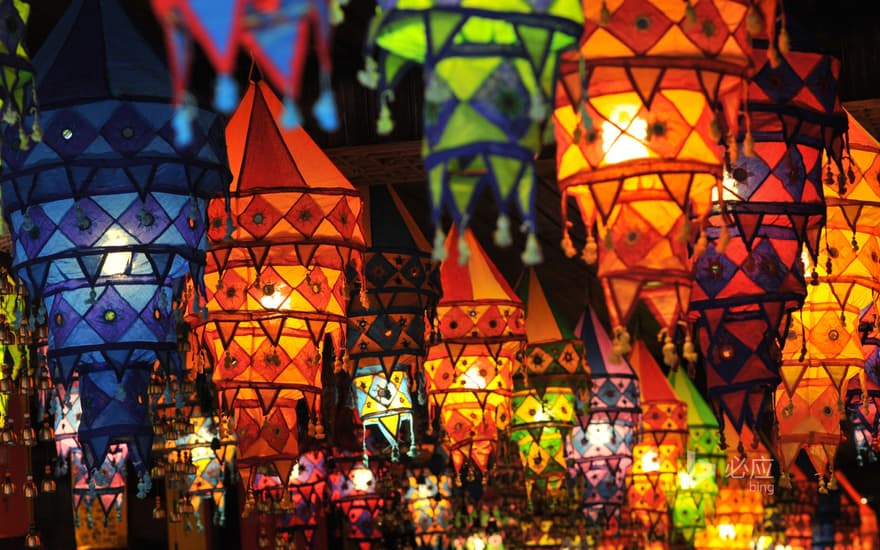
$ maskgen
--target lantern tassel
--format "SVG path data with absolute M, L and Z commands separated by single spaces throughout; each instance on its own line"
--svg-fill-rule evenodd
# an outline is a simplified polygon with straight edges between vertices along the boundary
M 562 239 L 560 243 L 562 249 L 567 258 L 572 258 L 576 255 L 577 251 L 574 245 L 569 233 L 569 228 L 572 222 L 565 222 L 563 229 L 563 235 Z
M 510 219 L 505 213 L 498 216 L 496 223 L 496 228 L 493 234 L 495 244 L 498 246 L 503 248 L 511 245 L 513 241 L 510 228 Z
M 388 135 L 393 131 L 394 125 L 388 104 L 390 101 L 394 101 L 394 93 L 390 90 L 384 90 L 380 97 L 380 105 L 381 103 L 379 118 L 377 122 L 377 133 L 380 135 Z
M 533 94 L 530 100 L 529 118 L 533 121 L 538 122 L 544 121 L 547 116 L 547 107 L 543 97 L 540 92 L 540 89 Z
M 592 233 L 588 231 L 586 242 L 581 255 L 582 259 L 589 265 L 594 265 L 598 259 L 598 245 Z
M 458 261 L 459 265 L 466 265 L 470 258 L 471 252 L 466 239 L 465 236 L 464 230 L 462 230 L 457 243 L 459 256 Z
M 192 129 L 191 127 L 193 116 L 191 109 L 186 104 L 182 104 L 177 107 L 172 120 L 172 126 L 175 132 L 175 144 L 180 147 L 185 147 L 191 144 L 192 140 Z
M 434 237 L 433 244 L 432 259 L 435 261 L 444 261 L 447 257 L 447 252 L 445 246 L 446 235 L 440 227 L 436 227 Z
M 215 109 L 223 113 L 230 113 L 235 110 L 239 95 L 238 84 L 228 73 L 222 73 L 217 79 L 215 84 L 214 101 L 213 105 Z
M 317 120 L 322 130 L 329 132 L 335 132 L 339 127 L 339 119 L 333 92 L 328 81 L 322 87 L 322 91 L 317 101 L 313 107 L 313 114 Z
M 621 361 L 624 355 L 628 354 L 632 350 L 630 336 L 626 327 L 618 326 L 614 330 L 614 335 L 612 343 L 612 358 L 616 361 Z
M 360 84 L 366 88 L 373 90 L 378 88 L 379 75 L 377 62 L 371 57 L 366 57 L 364 61 L 364 68 L 357 72 L 357 79 Z
M 663 341 L 662 351 L 665 364 L 670 367 L 676 367 L 679 362 L 679 357 L 674 343 L 667 328 L 662 328 L 658 334 L 658 341 Z
M 295 103 L 291 97 L 285 97 L 283 101 L 283 109 L 281 115 L 281 124 L 283 129 L 287 130 L 291 130 L 301 125 L 302 120 L 298 109 Z
M 543 261 L 543 257 L 540 245 L 534 232 L 529 232 L 527 236 L 526 245 L 521 257 L 523 264 L 527 266 L 533 266 L 539 264 Z

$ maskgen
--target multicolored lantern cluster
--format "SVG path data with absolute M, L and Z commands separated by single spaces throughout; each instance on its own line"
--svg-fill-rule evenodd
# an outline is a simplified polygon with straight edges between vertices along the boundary
M 321 94 L 312 111 L 324 130 L 333 131 L 339 126 L 330 80 L 332 67 L 330 53 L 331 25 L 342 20 L 337 0 L 283 0 L 272 2 L 253 0 L 228 0 L 219 4 L 210 0 L 151 0 L 153 10 L 165 33 L 173 90 L 173 101 L 177 108 L 174 129 L 179 143 L 189 143 L 195 132 L 190 127 L 195 101 L 188 91 L 193 40 L 200 46 L 217 72 L 214 105 L 220 112 L 233 113 L 238 103 L 238 86 L 234 72 L 240 48 L 244 48 L 269 82 L 285 96 L 285 110 L 280 119 L 286 129 L 300 125 L 301 117 L 294 101 L 300 96 L 303 74 L 310 45 L 317 51 L 320 66 Z M 309 45 L 310 36 L 314 43 Z
M 375 428 L 391 447 L 391 459 L 398 460 L 400 431 L 405 423 L 408 427 L 409 455 L 416 455 L 415 421 L 413 414 L 413 388 L 418 388 L 422 363 L 426 354 L 426 320 L 432 321 L 440 291 L 439 265 L 430 258 L 430 246 L 395 192 L 390 187 L 372 186 L 365 209 L 369 212 L 365 225 L 369 247 L 365 255 L 364 270 L 366 306 L 362 305 L 360 295 L 352 293 L 348 303 L 347 349 L 353 375 L 352 388 L 357 411 L 365 429 Z M 367 439 L 366 433 L 362 442 L 366 453 Z
M 525 306 L 527 347 L 523 367 L 514 380 L 514 392 L 512 398 L 513 420 L 510 437 L 517 446 L 523 464 L 527 495 L 532 496 L 534 486 L 539 488 L 543 498 L 563 504 L 566 496 L 567 460 L 565 443 L 576 423 L 577 407 L 576 402 L 587 403 L 590 379 L 583 342 L 576 338 L 564 319 L 554 311 L 533 267 L 520 284 L 518 293 Z
M 434 258 L 443 259 L 444 239 L 440 221 L 444 211 L 448 212 L 463 239 L 483 189 L 492 189 L 499 211 L 494 241 L 502 247 L 513 243 L 509 213 L 515 205 L 521 212 L 527 237 L 522 259 L 528 266 L 541 262 L 542 257 L 537 237 L 535 199 L 537 179 L 534 157 L 541 147 L 542 131 L 552 104 L 559 52 L 574 46 L 582 28 L 581 4 L 575 0 L 551 0 L 547 2 L 528 3 L 505 0 L 479 0 L 465 3 L 436 1 L 396 0 L 381 3 L 371 26 L 365 70 L 357 75 L 363 85 L 378 90 L 381 109 L 377 131 L 384 135 L 393 129 L 388 102 L 394 99 L 394 88 L 411 65 L 424 65 L 425 98 L 424 119 L 424 160 L 429 182 L 434 227 Z
M 383 509 L 385 501 L 378 487 L 379 462 L 365 463 L 360 456 L 343 454 L 334 458 L 334 471 L 329 474 L 329 501 L 339 510 L 345 531 L 345 538 L 357 544 L 360 549 L 367 550 L 373 548 L 383 540 L 383 535 L 379 528 L 379 515 Z
M 440 548 L 446 547 L 448 543 L 448 533 L 452 523 L 453 515 L 451 499 L 452 495 L 452 482 L 450 476 L 445 474 L 436 474 L 425 468 L 409 472 L 407 477 L 408 483 L 404 497 L 414 525 L 416 543 L 421 547 Z
M 198 134 L 186 148 L 175 145 L 172 135 L 167 73 L 119 3 L 76 1 L 70 6 L 35 59 L 37 86 L 43 106 L 40 115 L 45 127 L 44 139 L 25 152 L 6 142 L 2 176 L 4 208 L 12 229 L 14 245 L 13 266 L 35 304 L 45 303 L 39 315 L 49 326 L 48 360 L 53 379 L 69 387 L 77 373 L 83 414 L 77 434 L 87 469 L 99 468 L 112 445 L 125 443 L 141 480 L 140 493 L 149 489 L 148 466 L 152 434 L 148 411 L 147 388 L 154 363 L 158 361 L 169 375 L 179 376 L 182 369 L 172 309 L 188 276 L 201 288 L 205 240 L 205 200 L 221 193 L 227 181 L 226 157 L 220 118 L 203 110 L 193 112 Z
M 746 20 L 750 2 L 742 0 L 702 0 L 694 2 L 624 0 L 613 4 L 595 3 L 584 6 L 585 27 L 578 53 L 564 53 L 555 112 L 558 183 L 562 192 L 563 223 L 568 227 L 567 198 L 574 197 L 588 233 L 581 257 L 589 264 L 597 261 L 619 353 L 629 352 L 627 325 L 640 299 L 652 310 L 671 346 L 680 322 L 685 320 L 693 277 L 687 244 L 696 242 L 696 229 L 689 220 L 689 215 L 701 220 L 709 212 L 710 194 L 722 172 L 724 150 L 718 143 L 725 128 L 729 144 L 735 145 L 737 113 L 751 62 Z M 566 228 L 561 245 L 570 258 L 577 253 Z M 685 352 L 690 362 L 696 358 L 690 346 Z M 674 355 L 665 358 L 673 367 Z M 595 223 L 599 242 L 592 234 Z
M 633 448 L 636 442 L 636 432 L 641 422 L 639 381 L 633 369 L 626 360 L 614 356 L 611 340 L 593 310 L 583 313 L 575 331 L 584 343 L 592 380 L 589 404 L 578 402 L 577 424 L 566 442 L 570 478 L 584 480 L 584 491 L 581 500 L 584 515 L 593 529 L 603 529 L 611 535 L 617 533 L 621 510 L 626 494 L 626 478 L 633 462 Z
M 511 397 L 513 390 L 513 377 L 520 367 L 526 339 L 523 304 L 486 254 L 470 230 L 465 230 L 461 236 L 453 229 L 446 241 L 447 257 L 440 269 L 443 296 L 437 306 L 438 342 L 429 349 L 425 370 L 431 424 L 438 420 L 445 434 L 444 447 L 450 455 L 457 474 L 467 462 L 469 475 L 485 474 L 499 438 L 512 421 Z M 457 247 L 460 238 L 468 244 L 466 248 Z
M 223 200 L 212 201 L 208 208 L 210 249 L 205 283 L 207 290 L 206 315 L 192 317 L 198 341 L 213 369 L 213 378 L 224 408 L 232 413 L 239 446 L 237 462 L 247 492 L 262 490 L 264 495 L 287 495 L 284 480 L 290 480 L 306 436 L 318 439 L 324 438 L 321 398 L 324 361 L 330 350 L 325 348 L 325 336 L 332 336 L 337 350 L 342 350 L 348 300 L 346 270 L 360 273 L 364 243 L 360 196 L 302 129 L 282 130 L 275 121 L 282 105 L 265 82 L 251 84 L 226 129 L 233 177 L 228 212 Z M 302 399 L 309 416 L 307 434 L 300 434 L 297 406 Z M 274 493 L 267 490 L 272 479 L 282 483 Z M 261 488 L 257 482 L 257 474 L 265 482 Z

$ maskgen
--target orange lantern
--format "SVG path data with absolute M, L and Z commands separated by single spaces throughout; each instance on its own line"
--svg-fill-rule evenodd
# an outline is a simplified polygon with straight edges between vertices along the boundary
M 234 176 L 228 213 L 222 200 L 212 201 L 208 208 L 210 249 L 205 283 L 207 290 L 206 316 L 194 318 L 195 331 L 210 365 L 223 407 L 232 411 L 239 445 L 237 462 L 246 488 L 251 489 L 252 474 L 263 467 L 263 480 L 288 480 L 301 448 L 297 404 L 304 399 L 309 416 L 307 436 L 321 439 L 324 433 L 321 421 L 322 355 L 325 335 L 334 335 L 337 350 L 342 348 L 347 301 L 346 269 L 360 271 L 364 237 L 360 219 L 362 204 L 358 193 L 302 129 L 282 130 L 275 121 L 282 106 L 266 83 L 252 83 L 227 127 L 230 164 Z
M 430 348 L 425 366 L 431 424 L 438 418 L 446 437 L 444 446 L 451 457 L 457 473 L 467 461 L 471 476 L 477 471 L 485 474 L 500 434 L 512 422 L 511 399 L 514 373 L 519 369 L 526 340 L 523 304 L 488 257 L 469 229 L 462 236 L 469 248 L 469 255 L 461 255 L 457 230 L 453 228 L 446 240 L 447 258 L 441 266 L 441 285 L 445 292 L 437 307 L 439 342 Z
M 589 263 L 598 262 L 619 351 L 628 352 L 625 328 L 639 299 L 643 299 L 671 338 L 688 307 L 692 276 L 687 244 L 696 236 L 687 218 L 692 215 L 701 220 L 709 211 L 711 191 L 721 176 L 724 151 L 718 144 L 723 128 L 728 129 L 728 142 L 735 149 L 736 124 L 745 80 L 751 64 L 746 24 L 750 3 L 744 0 L 653 1 L 625 0 L 612 3 L 584 3 L 585 28 L 579 53 L 563 53 L 556 103 L 557 178 L 563 195 L 563 222 L 567 225 L 567 198 L 574 197 L 588 232 L 582 256 Z M 566 229 L 562 244 L 569 257 L 577 253 Z M 598 226 L 599 247 L 591 232 L 594 223 Z
M 630 361 L 639 379 L 642 413 L 641 420 L 640 441 L 634 447 L 628 499 L 628 506 L 645 530 L 647 541 L 667 541 L 670 533 L 670 505 L 674 503 L 678 474 L 688 444 L 687 405 L 678 398 L 647 346 L 642 341 L 637 341 L 630 356 Z

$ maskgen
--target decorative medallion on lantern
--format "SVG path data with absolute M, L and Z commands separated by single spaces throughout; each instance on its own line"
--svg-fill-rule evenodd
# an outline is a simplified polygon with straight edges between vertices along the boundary
M 178 112 L 174 127 L 179 142 L 188 143 L 192 138 L 190 124 L 194 100 L 188 91 L 193 39 L 203 49 L 218 75 L 214 95 L 214 106 L 221 112 L 230 113 L 235 110 L 239 99 L 234 70 L 241 46 L 247 51 L 262 73 L 285 96 L 285 111 L 281 119 L 287 129 L 291 129 L 301 123 L 299 112 L 294 102 L 299 96 L 311 36 L 317 53 L 321 72 L 321 96 L 312 111 L 324 130 L 333 131 L 339 126 L 331 85 L 331 19 L 342 20 L 337 0 L 282 0 L 268 3 L 255 0 L 230 0 L 220 4 L 209 0 L 152 0 L 153 11 L 163 27 L 172 79 L 173 99 Z
M 564 495 L 567 468 L 565 443 L 576 423 L 577 400 L 588 404 L 589 372 L 583 342 L 577 339 L 567 324 L 550 305 L 537 275 L 532 267 L 519 285 L 518 293 L 526 307 L 526 334 L 528 342 L 523 368 L 514 379 L 512 439 L 517 445 L 525 470 L 526 489 L 530 496 L 535 485 L 553 501 Z
M 657 541 L 667 541 L 671 531 L 670 518 L 670 507 L 675 501 L 679 471 L 683 463 L 688 442 L 687 405 L 679 400 L 647 346 L 641 341 L 636 341 L 630 356 L 630 361 L 639 379 L 641 414 L 640 439 L 633 449 L 633 464 L 630 474 L 630 485 L 628 489 L 628 507 L 646 531 L 644 535 L 648 544 Z
M 727 130 L 728 142 L 735 146 L 737 113 L 750 64 L 746 19 L 750 3 L 744 0 L 702 0 L 694 2 L 625 0 L 611 4 L 594 3 L 584 6 L 585 30 L 577 53 L 563 53 L 554 119 L 557 145 L 557 177 L 563 196 L 563 249 L 570 258 L 577 252 L 568 234 L 567 198 L 574 197 L 588 233 L 581 257 L 589 264 L 597 261 L 619 353 L 629 352 L 626 327 L 640 298 L 650 308 L 672 344 L 679 322 L 685 321 L 692 281 L 688 244 L 696 241 L 697 230 L 688 219 L 694 215 L 700 224 L 710 207 L 710 194 L 722 172 L 724 150 L 718 144 L 723 128 Z M 597 239 L 593 235 L 593 224 L 597 224 Z M 697 358 L 688 350 L 688 361 Z M 705 248 L 703 237 L 697 247 Z
M 626 494 L 626 478 L 632 465 L 636 431 L 640 423 L 639 381 L 628 361 L 613 355 L 611 340 L 593 311 L 589 310 L 581 318 L 575 331 L 584 343 L 591 372 L 592 386 L 589 403 L 578 402 L 577 424 L 566 442 L 570 479 L 584 479 L 584 492 L 581 498 L 583 512 L 592 529 L 601 528 L 611 533 L 617 533 L 620 513 Z
M 357 75 L 362 84 L 379 91 L 380 111 L 378 133 L 390 133 L 393 126 L 388 105 L 394 98 L 393 90 L 407 69 L 414 64 L 424 64 L 425 95 L 424 120 L 424 159 L 429 182 L 433 222 L 435 226 L 434 257 L 442 260 L 444 238 L 440 227 L 442 214 L 448 210 L 462 237 L 474 214 L 475 203 L 485 188 L 491 189 L 500 209 L 494 241 L 500 246 L 512 245 L 510 210 L 516 206 L 522 215 L 527 236 L 523 262 L 532 266 L 542 260 L 536 232 L 535 192 L 537 183 L 534 158 L 541 145 L 542 130 L 552 104 L 558 52 L 573 46 L 582 29 L 580 3 L 574 0 L 554 0 L 524 3 L 507 0 L 481 0 L 466 3 L 434 1 L 394 0 L 381 3 L 367 39 L 368 55 L 365 70 Z
M 425 370 L 431 424 L 438 420 L 445 433 L 444 448 L 450 453 L 457 474 L 466 462 L 471 476 L 477 470 L 484 475 L 500 435 L 510 424 L 513 375 L 519 369 L 526 338 L 522 303 L 488 257 L 469 229 L 460 236 L 454 228 L 446 242 L 448 256 L 441 266 L 441 285 L 445 292 L 437 307 L 439 342 L 429 349 Z M 466 242 L 468 253 L 457 245 L 462 238 Z
M 687 408 L 688 441 L 685 462 L 678 472 L 677 481 L 677 490 L 672 508 L 672 522 L 675 529 L 686 542 L 692 543 L 697 532 L 705 529 L 707 515 L 713 513 L 715 500 L 719 490 L 718 481 L 724 469 L 726 455 L 721 448 L 721 435 L 719 429 L 719 423 L 710 407 L 688 376 L 680 369 L 672 369 L 668 376 L 669 383 L 672 387 L 676 396 L 684 402 Z
M 179 376 L 181 367 L 172 309 L 185 276 L 191 276 L 200 290 L 204 263 L 205 199 L 222 193 L 228 173 L 220 119 L 205 111 L 194 111 L 195 137 L 187 148 L 173 144 L 166 72 L 118 2 L 74 1 L 35 58 L 45 135 L 29 152 L 6 146 L 2 173 L 3 201 L 15 242 L 13 266 L 36 304 L 43 300 L 49 331 L 48 361 L 53 378 L 68 385 L 78 371 L 83 414 L 77 433 L 87 468 L 99 468 L 111 444 L 128 443 L 129 455 L 145 485 L 152 435 L 148 412 L 147 388 L 154 362 L 158 361 L 169 374 Z
M 789 313 L 799 308 L 806 294 L 802 253 L 805 247 L 813 261 L 818 253 L 820 232 L 826 220 L 821 168 L 823 155 L 840 167 L 845 123 L 837 96 L 838 61 L 809 44 L 808 37 L 791 18 L 777 18 L 776 0 L 761 3 L 767 27 L 754 41 L 753 60 L 757 70 L 749 85 L 745 131 L 737 138 L 744 153 L 730 162 L 706 227 L 709 248 L 695 262 L 697 284 L 691 296 L 691 307 L 699 315 L 700 339 L 708 370 L 708 392 L 719 417 L 725 412 L 738 429 L 745 423 L 755 429 L 774 389 L 779 382 L 779 351 L 787 331 Z M 777 19 L 785 22 L 779 31 L 777 41 Z
M 126 476 L 125 464 L 128 447 L 124 444 L 111 446 L 99 469 L 90 472 L 83 462 L 83 454 L 78 445 L 76 434 L 82 414 L 82 405 L 78 382 L 74 381 L 69 389 L 60 384 L 55 386 L 56 392 L 51 403 L 54 413 L 56 450 L 59 460 L 58 476 L 70 472 L 72 487 L 75 537 L 78 546 L 94 545 L 101 548 L 126 547 L 127 543 Z
M 9 146 L 24 150 L 43 138 L 36 114 L 37 106 L 33 67 L 26 47 L 25 38 L 31 7 L 30 0 L 18 0 L 0 2 L 0 18 L 6 22 L 4 32 L 0 33 L 0 91 L 0 110 L 2 110 L 2 122 L 0 122 L 0 142 L 10 140 Z M 26 118 L 30 121 L 30 127 L 25 126 Z M 6 222 L 0 222 L 1 227 Z M 0 234 L 6 233 L 0 229 Z
M 426 319 L 432 318 L 440 295 L 439 265 L 430 259 L 430 246 L 392 187 L 372 186 L 368 190 L 366 232 L 370 246 L 365 255 L 364 275 L 368 305 L 364 308 L 357 293 L 352 293 L 348 305 L 347 349 L 353 372 L 353 390 L 358 413 L 365 428 L 374 427 L 390 445 L 392 461 L 399 456 L 400 429 L 407 424 L 410 455 L 416 452 L 412 388 L 416 388 L 425 354 Z
M 425 468 L 410 472 L 407 477 L 408 483 L 404 497 L 414 525 L 416 543 L 421 547 L 446 547 L 448 542 L 447 536 L 453 517 L 451 500 L 452 494 L 452 481 L 450 476 L 445 474 L 436 474 Z
M 300 452 L 300 441 L 304 435 L 320 439 L 325 435 L 321 417 L 322 376 L 325 335 L 331 335 L 337 350 L 343 350 L 347 294 L 346 269 L 360 273 L 364 238 L 360 220 L 362 204 L 358 193 L 302 129 L 282 130 L 275 120 L 282 105 L 265 82 L 251 84 L 226 129 L 233 177 L 228 213 L 222 200 L 211 201 L 208 208 L 210 249 L 205 281 L 207 292 L 206 317 L 192 317 L 200 348 L 204 350 L 224 409 L 232 413 L 239 446 L 237 462 L 245 487 L 253 488 L 252 477 L 262 465 L 277 469 L 276 473 L 262 471 L 263 479 L 287 480 Z M 300 435 L 297 405 L 303 399 L 308 416 L 307 433 Z

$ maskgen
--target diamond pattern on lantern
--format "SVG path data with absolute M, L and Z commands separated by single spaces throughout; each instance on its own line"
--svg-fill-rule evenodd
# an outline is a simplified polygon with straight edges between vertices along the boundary
M 213 290 L 213 295 L 208 296 L 209 302 L 215 299 L 217 303 L 225 312 L 234 312 L 244 309 L 247 296 L 247 290 L 250 283 L 245 279 L 243 271 L 236 269 L 227 269 L 222 272 L 222 277 Z M 212 273 L 206 276 L 206 286 L 210 289 L 209 279 L 213 279 L 216 275 Z
M 808 345 L 812 342 L 821 342 L 822 356 L 829 358 L 835 357 L 841 353 L 848 343 L 851 336 L 847 328 L 841 323 L 840 316 L 835 312 L 829 311 L 825 311 L 821 316 L 819 320 L 810 330 L 810 335 L 808 338 Z
M 317 202 L 310 194 L 307 193 L 300 196 L 285 216 L 285 219 L 298 231 L 310 239 L 324 218 L 324 213 L 321 207 Z
M 539 374 L 546 372 L 549 367 L 553 364 L 554 358 L 541 347 L 535 346 L 527 357 L 526 367 L 530 373 Z
M 473 326 L 474 321 L 464 310 L 459 307 L 451 307 L 439 318 L 440 331 L 446 339 L 450 339 L 464 337 L 469 335 Z
M 499 336 L 504 334 L 507 323 L 500 310 L 497 305 L 490 305 L 482 312 L 477 311 L 478 320 L 475 326 L 479 329 L 481 337 L 492 337 Z
M 261 437 L 276 451 L 280 454 L 284 453 L 288 438 L 291 435 L 284 415 L 281 408 L 274 408 L 270 416 L 266 419 L 261 431 Z
M 610 32 L 620 38 L 629 46 L 640 45 L 634 52 L 640 55 L 650 50 L 671 27 L 672 23 L 668 17 L 648 0 L 638 0 L 625 3 L 611 14 Z
M 251 362 L 251 355 L 243 349 L 238 339 L 233 339 L 229 345 L 225 355 L 222 356 L 215 367 L 222 376 L 222 380 L 233 380 L 247 370 Z
M 266 338 L 253 354 L 252 359 L 253 370 L 262 377 L 265 381 L 270 382 L 275 381 L 285 370 L 290 364 L 290 358 L 285 349 L 281 346 L 275 346 Z
M 117 342 L 138 318 L 137 313 L 121 295 L 112 287 L 106 287 L 84 317 L 87 323 L 108 342 Z
M 244 229 L 256 240 L 262 240 L 276 225 L 281 218 L 281 214 L 267 197 L 258 194 L 251 197 L 247 205 L 237 218 L 238 226 Z
M 367 282 L 375 288 L 386 288 L 389 282 L 398 272 L 397 268 L 387 259 L 385 254 L 370 254 L 369 259 L 364 270 Z
M 85 198 L 75 202 L 76 206 L 72 209 L 68 209 L 66 215 L 59 221 L 59 228 L 75 245 L 82 247 L 91 247 L 102 238 L 107 230 L 113 223 L 113 219 L 99 206 L 92 200 Z
M 327 311 L 327 305 L 330 301 L 332 297 L 331 293 L 327 292 L 329 282 L 322 268 L 316 267 L 310 271 L 300 284 L 296 288 L 304 299 L 318 311 Z
M 149 194 L 144 201 L 138 200 L 133 200 L 131 205 L 119 218 L 119 223 L 132 234 L 137 236 L 137 240 L 142 243 L 151 243 L 169 227 L 171 220 L 162 205 L 157 202 L 153 194 Z
M 343 237 L 347 239 L 351 238 L 356 227 L 356 218 L 348 202 L 347 198 L 341 198 L 327 217 L 333 226 Z
M 122 103 L 104 124 L 101 130 L 101 134 L 114 150 L 124 155 L 131 155 L 138 152 L 151 142 L 155 134 L 151 123 L 146 120 L 135 107 L 128 103 Z

